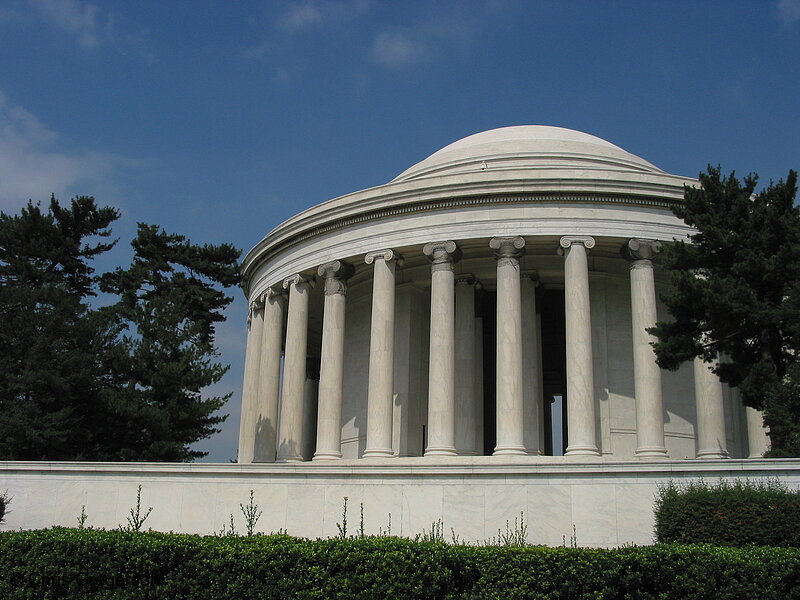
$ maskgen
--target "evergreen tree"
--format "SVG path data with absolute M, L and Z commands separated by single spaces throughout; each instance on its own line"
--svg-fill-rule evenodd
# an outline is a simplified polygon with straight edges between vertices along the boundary
M 158 460 L 183 461 L 204 455 L 189 448 L 190 444 L 218 432 L 217 426 L 228 417 L 214 414 L 231 395 L 202 397 L 201 390 L 218 382 L 229 368 L 213 360 L 218 355 L 214 345 L 215 324 L 224 321 L 222 310 L 232 301 L 217 286 L 229 287 L 239 283 L 238 260 L 240 252 L 230 244 L 194 246 L 182 236 L 167 234 L 156 226 L 140 224 L 137 237 L 132 243 L 135 253 L 132 266 L 102 276 L 101 290 L 119 295 L 119 302 L 105 309 L 123 330 L 119 345 L 113 351 L 111 363 L 115 381 L 105 392 L 104 397 L 114 408 L 120 423 L 114 427 L 118 432 L 113 441 L 115 448 L 110 457 L 119 460 Z
M 673 206 L 674 213 L 697 230 L 688 243 L 680 241 L 667 245 L 663 257 L 672 285 L 664 300 L 673 320 L 659 323 L 650 330 L 658 339 L 654 346 L 659 365 L 670 370 L 697 356 L 710 363 L 722 357 L 716 371 L 722 381 L 738 388 L 744 404 L 765 411 L 765 423 L 770 429 L 773 456 L 800 456 L 800 403 L 796 394 L 800 389 L 800 238 L 800 212 L 795 205 L 797 174 L 791 170 L 787 178 L 756 193 L 757 177 L 750 175 L 741 182 L 733 175 L 722 177 L 720 168 L 709 167 L 708 172 L 700 174 L 700 187 L 686 187 L 684 202 Z
M 119 215 L 113 208 L 98 208 L 90 196 L 73 199 L 69 208 L 63 207 L 52 197 L 47 212 L 30 202 L 16 217 L 0 212 L 0 458 L 21 460 L 92 458 L 92 424 L 101 410 L 99 396 L 106 377 L 103 357 L 113 342 L 114 333 L 86 301 L 94 294 L 96 279 L 90 260 L 111 248 L 115 242 L 105 240 L 110 234 L 109 226 Z
M 215 325 L 225 319 L 221 312 L 232 300 L 217 288 L 238 284 L 238 250 L 229 245 L 197 247 L 179 235 L 168 235 L 154 226 L 141 225 L 133 245 L 135 253 L 132 266 L 97 277 L 90 261 L 113 247 L 108 226 L 119 217 L 116 209 L 97 207 L 93 198 L 80 196 L 66 209 L 52 198 L 47 212 L 31 202 L 15 217 L 0 213 L 0 460 L 189 460 L 204 454 L 190 449 L 189 445 L 214 433 L 226 416 L 214 415 L 230 395 L 203 398 L 201 390 L 219 381 L 228 368 L 214 361 L 217 354 L 214 345 Z M 95 309 L 89 304 L 98 287 L 119 297 L 114 305 Z

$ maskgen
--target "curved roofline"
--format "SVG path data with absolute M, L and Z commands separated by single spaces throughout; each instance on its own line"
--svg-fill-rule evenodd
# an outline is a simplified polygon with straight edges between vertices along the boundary
M 601 138 L 575 130 L 558 127 L 538 125 L 523 125 L 495 129 L 478 133 L 459 140 L 448 145 L 412 166 L 393 179 L 394 182 L 433 176 L 444 173 L 469 172 L 485 169 L 489 166 L 496 167 L 497 163 L 515 164 L 521 168 L 533 169 L 554 166 L 566 168 L 612 168 L 642 172 L 663 173 L 663 171 L 651 163 Z
M 535 197 L 587 202 L 596 201 L 629 205 L 668 207 L 670 203 L 683 200 L 683 186 L 695 184 L 695 180 L 662 172 L 653 173 L 606 171 L 566 172 L 562 169 L 541 169 L 533 178 L 528 170 L 492 170 L 460 175 L 451 175 L 390 183 L 341 196 L 311 207 L 283 222 L 268 233 L 244 258 L 242 270 L 246 279 L 255 264 L 272 254 L 273 250 L 286 244 L 292 245 L 309 238 L 353 223 L 375 220 L 416 211 L 436 210 L 439 203 L 448 203 L 463 199 L 471 203 L 477 202 L 488 205 L 498 202 L 498 198 L 519 197 Z
M 308 208 L 277 226 L 249 251 L 242 263 L 245 289 L 249 288 L 249 279 L 263 261 L 302 242 L 351 227 L 412 214 L 451 209 L 456 206 L 487 206 L 521 202 L 529 204 L 557 202 L 610 204 L 668 209 L 669 205 L 683 200 L 685 185 L 696 185 L 696 179 L 669 174 L 648 162 L 596 136 L 565 128 L 528 125 L 495 129 L 469 136 L 444 147 L 388 183 L 337 197 Z

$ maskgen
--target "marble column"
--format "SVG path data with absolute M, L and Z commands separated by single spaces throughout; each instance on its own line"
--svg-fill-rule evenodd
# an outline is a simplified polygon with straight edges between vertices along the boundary
M 274 462 L 276 458 L 278 415 L 281 369 L 282 344 L 286 312 L 287 294 L 283 289 L 268 288 L 264 296 L 264 330 L 261 357 L 259 397 L 257 416 L 255 451 L 255 462 Z
M 475 376 L 476 366 L 475 357 L 475 278 L 466 274 L 456 277 L 455 298 L 455 396 L 456 400 L 455 415 L 455 445 L 458 455 L 475 455 L 480 454 L 477 437 L 477 415 L 478 409 Z
M 432 260 L 431 291 L 428 413 L 428 435 L 425 456 L 446 455 L 455 455 L 455 318 L 454 263 L 460 259 L 460 251 L 454 241 L 444 241 L 425 244 L 422 252 Z
M 346 280 L 354 273 L 354 267 L 345 261 L 336 260 L 325 263 L 318 268 L 318 275 L 324 278 L 324 305 L 321 350 L 320 376 L 318 392 L 317 434 L 316 449 L 313 460 L 341 459 L 341 436 L 342 392 L 344 359 L 345 301 L 347 290 Z
M 255 417 L 259 385 L 259 369 L 262 345 L 263 319 L 263 307 L 259 301 L 250 302 L 248 316 L 248 330 L 242 394 L 242 399 L 238 455 L 238 463 L 253 463 L 256 421 Z
M 391 457 L 394 453 L 392 447 L 394 341 L 395 315 L 395 265 L 403 259 L 391 249 L 368 253 L 365 257 L 366 264 L 374 264 L 371 324 L 367 416 L 367 436 L 364 457 Z
M 718 376 L 712 371 L 713 365 L 706 363 L 699 357 L 694 359 L 694 373 L 697 422 L 697 458 L 708 459 L 719 459 L 728 458 L 724 408 L 723 388 Z
M 541 370 L 541 357 L 539 349 L 538 320 L 536 304 L 536 291 L 538 284 L 538 273 L 524 273 L 521 279 L 522 323 L 523 389 L 523 403 L 524 425 L 523 437 L 526 453 L 530 455 L 540 455 L 544 453 L 543 423 L 544 417 L 544 408 L 541 384 L 542 375 Z
M 768 435 L 768 431 L 763 422 L 763 412 L 750 407 L 745 407 L 746 415 L 748 446 L 748 458 L 761 458 L 770 448 L 770 441 Z
M 599 455 L 596 442 L 595 405 L 593 385 L 593 364 L 587 251 L 595 246 L 595 239 L 589 236 L 565 236 L 560 239 L 560 251 L 565 257 L 565 308 L 566 330 L 567 411 L 568 445 L 565 455 Z
M 424 451 L 422 430 L 426 407 L 423 403 L 427 393 L 427 337 L 429 329 L 427 321 L 429 317 L 427 298 L 428 292 L 412 283 L 397 286 L 396 293 L 395 318 L 393 408 L 393 426 L 392 447 L 397 457 L 421 456 Z
M 283 287 L 289 290 L 289 297 L 281 406 L 280 424 L 277 457 L 278 462 L 299 462 L 303 460 L 302 453 L 303 408 L 306 378 L 308 306 L 311 280 L 299 274 L 295 274 L 283 280 Z
M 497 434 L 494 455 L 526 455 L 524 441 L 524 414 L 522 315 L 520 273 L 519 259 L 524 253 L 525 241 L 521 236 L 492 238 L 489 243 L 497 259 L 497 337 L 496 376 Z
M 657 319 L 656 297 L 653 261 L 656 254 L 661 251 L 661 243 L 654 240 L 632 238 L 623 248 L 624 255 L 630 260 L 630 276 L 635 403 L 636 407 L 637 441 L 636 456 L 640 458 L 667 458 L 667 453 L 665 445 L 661 374 L 651 343 L 657 339 L 645 330 L 656 325 Z

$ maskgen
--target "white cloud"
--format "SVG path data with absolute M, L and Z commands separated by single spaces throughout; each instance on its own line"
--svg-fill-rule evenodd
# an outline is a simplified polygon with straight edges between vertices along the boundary
M 800 0 L 780 0 L 777 4 L 777 9 L 779 20 L 787 24 L 789 24 L 800 21 Z
M 370 57 L 374 63 L 393 68 L 398 68 L 426 61 L 442 54 L 453 46 L 466 46 L 471 39 L 473 27 L 470 21 L 456 11 L 436 13 L 413 27 L 403 30 L 387 30 L 379 32 L 374 38 L 370 51 Z
M 323 16 L 320 7 L 318 3 L 310 1 L 302 4 L 298 3 L 291 6 L 288 11 L 281 16 L 277 22 L 278 27 L 291 31 L 302 29 L 312 25 L 318 24 L 323 21 Z
M 358 18 L 368 11 L 371 4 L 371 0 L 346 0 L 337 2 L 329 0 L 307 0 L 303 2 L 296 2 L 291 4 L 290 8 L 277 19 L 276 26 L 281 29 L 292 32 L 308 29 L 316 26 L 333 25 L 339 26 L 350 22 Z
M 372 0 L 346 0 L 342 1 L 322 0 L 304 0 L 290 3 L 288 8 L 274 20 L 274 28 L 278 34 L 291 35 L 299 34 L 315 28 L 330 27 L 341 27 L 347 25 L 367 12 L 371 6 Z M 241 56 L 246 59 L 258 59 L 263 58 L 273 50 L 278 44 L 271 38 L 241 52 Z
M 398 32 L 380 32 L 373 41 L 370 56 L 376 63 L 391 67 L 399 67 L 420 61 L 430 52 L 430 48 L 425 46 L 419 39 L 412 39 L 406 34 Z
M 99 6 L 80 0 L 28 0 L 29 4 L 37 11 L 41 19 L 51 26 L 75 38 L 79 45 L 86 48 L 95 48 L 112 38 L 113 20 L 108 16 L 103 14 Z
M 9 103 L 4 94 L 0 91 L 0 209 L 13 212 L 28 201 L 47 201 L 51 193 L 61 196 L 83 193 L 91 195 L 98 186 L 108 187 L 112 174 L 120 168 L 136 166 L 137 161 L 96 152 L 69 153 L 57 148 L 57 134 L 42 124 L 36 116 L 24 108 Z
M 269 40 L 267 40 L 251 48 L 246 49 L 241 52 L 241 56 L 246 59 L 258 59 L 262 58 L 267 54 L 268 54 L 273 47 L 273 43 Z

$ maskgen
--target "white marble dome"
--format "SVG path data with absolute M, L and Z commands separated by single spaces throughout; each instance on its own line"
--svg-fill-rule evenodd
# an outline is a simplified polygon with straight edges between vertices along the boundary
M 494 129 L 469 136 L 446 146 L 397 176 L 393 182 L 452 174 L 501 170 L 570 169 L 665 173 L 652 164 L 600 138 L 574 130 L 551 126 L 525 125 Z

